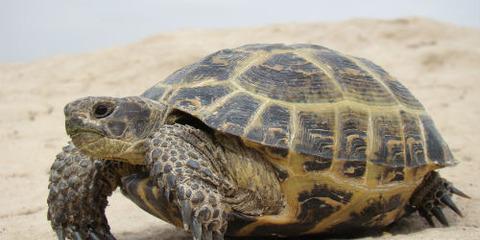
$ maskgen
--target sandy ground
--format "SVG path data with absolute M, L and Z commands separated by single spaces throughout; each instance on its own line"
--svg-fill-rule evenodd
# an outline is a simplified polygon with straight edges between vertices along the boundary
M 399 79 L 417 96 L 430 112 L 439 129 L 460 162 L 457 167 L 441 170 L 442 174 L 474 198 L 470 200 L 455 199 L 466 216 L 461 219 L 448 212 L 452 227 L 429 229 L 416 215 L 402 221 L 378 238 L 409 239 L 480 239 L 480 190 L 479 186 L 480 164 L 476 156 L 480 153 L 480 85 L 476 81 L 480 80 L 480 30 L 459 27 L 424 19 L 413 18 L 384 21 L 359 19 L 335 23 L 286 24 L 263 27 L 225 30 L 192 30 L 160 34 L 132 45 L 73 56 L 60 56 L 24 64 L 4 64 L 0 66 L 0 172 L 0 239 L 54 239 L 54 235 L 46 218 L 46 200 L 49 168 L 56 154 L 67 141 L 63 123 L 63 106 L 71 100 L 88 95 L 109 95 L 116 96 L 137 95 L 175 70 L 219 49 L 257 42 L 313 43 L 323 45 L 349 54 L 368 58 L 382 66 Z M 145 213 L 116 191 L 111 199 L 107 212 L 113 232 L 119 239 L 188 239 L 188 235 Z

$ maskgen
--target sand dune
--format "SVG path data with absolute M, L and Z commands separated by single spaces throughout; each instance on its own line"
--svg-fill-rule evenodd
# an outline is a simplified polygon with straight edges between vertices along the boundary
M 471 200 L 455 199 L 466 216 L 461 219 L 447 211 L 452 227 L 430 229 L 416 215 L 404 220 L 377 238 L 410 239 L 480 239 L 480 190 L 479 186 L 480 164 L 477 158 L 480 152 L 480 83 L 480 30 L 459 27 L 425 19 L 411 18 L 387 21 L 360 19 L 334 23 L 288 24 L 251 28 L 216 30 L 190 30 L 160 34 L 131 45 L 74 56 L 60 56 L 24 64 L 0 64 L 0 148 L 2 155 L 0 159 L 0 239 L 54 239 L 54 235 L 46 218 L 46 200 L 49 168 L 56 154 L 67 141 L 63 123 L 63 107 L 68 101 L 88 95 L 107 95 L 116 96 L 137 95 L 175 70 L 219 49 L 257 42 L 312 43 L 323 45 L 353 55 L 368 58 L 382 66 L 399 79 L 419 98 L 431 114 L 441 132 L 460 162 L 457 167 L 441 170 L 442 174 L 472 196 Z M 112 198 L 107 212 L 113 232 L 119 239 L 188 239 L 188 235 L 148 215 L 116 191 Z

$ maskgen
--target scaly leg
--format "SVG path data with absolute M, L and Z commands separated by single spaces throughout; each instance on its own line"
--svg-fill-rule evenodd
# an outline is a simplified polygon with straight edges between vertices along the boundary
M 115 239 L 111 233 L 104 211 L 107 205 L 107 198 L 119 184 L 122 171 L 124 173 L 133 167 L 130 165 L 110 161 L 94 160 L 80 153 L 72 144 L 63 148 L 63 152 L 57 155 L 56 159 L 51 167 L 48 202 L 48 218 L 51 222 L 52 228 L 56 231 L 58 238 L 62 240 L 66 238 L 73 239 Z
M 448 226 L 449 224 L 442 210 L 443 207 L 448 207 L 460 216 L 463 216 L 459 209 L 452 200 L 451 198 L 453 194 L 466 198 L 471 198 L 464 193 L 456 188 L 448 181 L 440 177 L 437 172 L 432 172 L 427 176 L 426 176 L 423 182 L 413 195 L 413 196 L 410 202 L 414 210 L 418 210 L 419 214 L 426 219 L 430 226 L 435 227 L 433 216 L 444 226 Z
M 184 125 L 175 124 L 164 126 L 148 139 L 146 144 L 147 152 L 147 167 L 151 170 L 150 174 L 154 179 L 166 198 L 177 206 L 181 213 L 185 230 L 190 231 L 196 240 L 203 240 L 222 239 L 227 226 L 226 213 L 222 202 L 225 190 L 229 188 L 228 182 L 221 177 L 221 164 L 215 154 L 215 147 L 210 138 L 200 130 Z

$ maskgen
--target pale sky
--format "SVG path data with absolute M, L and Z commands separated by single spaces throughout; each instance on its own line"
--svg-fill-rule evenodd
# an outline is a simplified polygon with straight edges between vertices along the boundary
M 465 26 L 480 28 L 480 0 L 407 0 L 397 1 L 375 0 L 293 0 L 288 1 L 270 0 L 175 0 L 168 1 L 158 0 L 103 0 L 99 1 L 75 0 L 0 0 L 0 63 L 17 62 L 26 62 L 51 56 L 93 51 L 98 49 L 127 44 L 161 32 L 192 28 L 209 28 L 265 25 L 273 23 L 331 21 L 337 21 L 360 17 L 387 19 L 410 16 L 421 16 Z

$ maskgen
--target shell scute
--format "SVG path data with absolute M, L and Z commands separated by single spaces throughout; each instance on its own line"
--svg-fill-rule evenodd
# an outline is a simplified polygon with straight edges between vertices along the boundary
M 209 106 L 218 99 L 225 96 L 229 94 L 233 91 L 230 87 L 223 85 L 214 85 L 212 86 L 208 85 L 206 86 L 192 87 L 188 87 L 182 88 L 175 92 L 169 99 L 169 104 L 175 104 L 183 110 L 195 111 L 203 107 Z
M 369 119 L 368 112 L 360 109 L 356 109 L 349 107 L 343 107 L 338 110 L 338 129 L 337 127 L 339 141 L 336 156 L 337 161 L 338 159 L 337 167 L 339 174 L 348 178 L 363 179 L 366 172 L 367 158 L 367 147 L 371 144 L 368 137 Z
M 324 63 L 332 69 L 335 79 L 339 84 L 344 92 L 345 95 L 358 101 L 374 103 L 378 105 L 395 105 L 396 101 L 393 97 L 383 85 L 367 72 L 358 66 L 354 61 L 331 50 L 315 51 L 314 53 L 319 61 Z
M 311 112 L 309 111 L 301 111 L 297 114 L 298 124 L 298 129 L 297 140 L 295 143 L 294 149 L 298 152 L 309 153 L 313 153 L 310 155 L 318 155 L 310 161 L 305 161 L 305 165 L 304 167 L 306 171 L 322 170 L 330 167 L 332 161 L 334 156 L 335 134 L 335 113 L 332 108 L 327 110 Z M 321 153 L 319 154 L 312 154 L 314 153 Z
M 339 129 L 338 127 L 339 135 L 339 149 L 337 158 L 341 160 L 352 161 L 366 161 L 367 157 L 366 152 L 367 149 L 369 117 L 368 112 L 360 110 L 353 109 L 349 107 L 339 109 Z
M 420 119 L 423 125 L 426 145 L 427 151 L 427 155 L 430 160 L 440 165 L 448 165 L 455 164 L 456 162 L 452 155 L 451 151 L 441 136 L 437 129 L 432 120 L 429 116 L 425 115 L 421 115 Z
M 245 128 L 247 125 L 250 119 L 254 114 L 261 103 L 260 101 L 247 94 L 238 94 L 230 98 L 221 106 L 208 115 L 204 120 L 206 124 L 215 128 L 238 136 L 242 136 Z
M 269 98 L 290 102 L 300 103 L 323 102 L 333 102 L 338 100 L 343 95 L 336 89 L 334 84 L 324 72 L 312 63 L 294 53 L 277 53 L 270 56 L 263 62 L 255 64 L 243 73 L 235 80 L 244 88 L 249 91 Z
M 399 116 L 391 113 L 377 113 L 372 116 L 373 141 L 372 146 L 373 157 L 372 155 L 372 162 L 382 165 L 397 167 L 405 167 L 404 144 L 402 137 L 401 124 Z
M 355 58 L 357 59 L 373 72 L 374 72 L 379 76 L 379 80 L 385 83 L 390 90 L 401 103 L 415 109 L 423 109 L 423 105 L 416 99 L 410 91 L 397 80 L 391 76 L 382 68 L 369 60 L 361 58 Z
M 418 117 L 410 113 L 404 111 L 400 111 L 400 114 L 402 122 L 404 135 L 404 144 L 406 149 L 405 154 L 406 167 L 416 167 L 420 166 L 425 165 L 425 154 L 422 134 Z
M 274 146 L 279 146 L 284 148 L 288 148 L 290 125 L 290 114 L 289 110 L 284 107 L 277 105 L 272 105 L 267 107 L 261 114 L 261 118 L 257 120 L 255 127 L 252 127 L 247 134 L 247 138 L 269 145 Z

